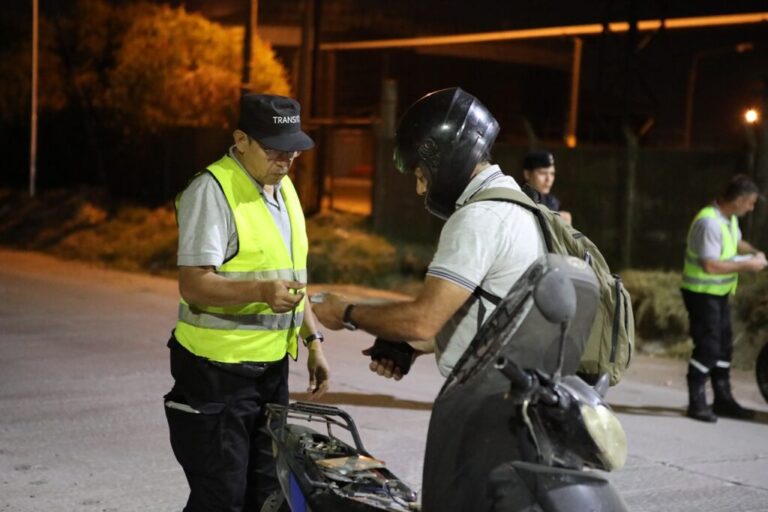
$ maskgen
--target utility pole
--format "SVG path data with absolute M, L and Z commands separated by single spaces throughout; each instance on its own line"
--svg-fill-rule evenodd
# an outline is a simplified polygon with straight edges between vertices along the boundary
M 304 0 L 303 5 L 304 10 L 302 20 L 302 34 L 300 50 L 300 67 L 298 89 L 298 99 L 305 117 L 308 118 L 314 117 L 314 109 L 312 104 L 313 96 L 313 81 L 315 69 L 316 37 L 316 10 L 317 8 L 315 0 Z
M 583 40 L 576 36 L 573 40 L 573 52 L 571 74 L 570 101 L 566 132 L 564 139 L 567 147 L 574 148 L 577 143 L 578 103 L 580 81 Z
M 30 145 L 30 156 L 29 189 L 30 197 L 34 197 L 36 192 L 36 173 L 37 151 L 37 135 L 38 107 L 37 103 L 38 89 L 38 25 L 39 9 L 38 0 L 32 0 L 33 13 L 32 24 L 32 53 L 31 76 L 31 122 Z
M 242 81 L 241 89 L 243 94 L 249 92 L 252 78 L 252 56 L 253 40 L 256 35 L 257 30 L 258 8 L 258 0 L 249 0 L 248 14 L 248 18 L 246 22 L 245 27 L 243 46 L 243 56 Z
M 296 86 L 296 97 L 301 107 L 302 119 L 306 125 L 308 120 L 310 132 L 316 144 L 315 148 L 310 155 L 303 157 L 295 168 L 296 183 L 300 198 L 307 214 L 321 210 L 322 206 L 325 183 L 326 138 L 328 130 L 323 126 L 312 123 L 318 112 L 314 104 L 314 87 L 316 63 L 315 59 L 317 52 L 317 39 L 320 13 L 322 9 L 316 0 L 303 0 L 301 43 L 299 50 L 299 63 L 298 82 Z
M 637 50 L 636 41 L 638 32 L 637 27 L 637 20 L 634 11 L 629 21 L 630 25 L 625 48 L 625 72 L 623 98 L 623 117 L 622 128 L 627 145 L 626 158 L 626 164 L 623 175 L 624 188 L 622 201 L 623 206 L 620 241 L 620 268 L 625 269 L 630 268 L 632 264 L 634 216 L 636 188 L 636 175 L 639 147 L 639 139 L 630 121 L 631 113 L 630 105 L 637 76 Z M 632 1 L 631 6 L 635 8 L 636 4 Z
M 393 189 L 393 180 L 396 173 L 391 172 L 392 162 L 392 157 L 397 120 L 398 84 L 395 80 L 385 77 L 382 81 L 380 104 L 380 120 L 374 129 L 375 141 L 374 183 L 372 198 L 372 218 L 374 229 L 381 232 L 391 231 L 391 222 L 387 217 L 387 210 L 385 206 Z

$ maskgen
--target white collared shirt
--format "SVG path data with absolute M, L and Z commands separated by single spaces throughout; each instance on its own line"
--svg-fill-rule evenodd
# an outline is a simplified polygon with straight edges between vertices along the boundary
M 479 286 L 498 297 L 505 297 L 513 285 L 529 266 L 546 251 L 537 222 L 531 212 L 511 203 L 502 201 L 482 201 L 461 207 L 479 191 L 492 187 L 502 187 L 520 190 L 519 184 L 511 177 L 504 175 L 498 165 L 492 165 L 477 174 L 469 183 L 457 201 L 457 210 L 448 219 L 441 232 L 437 250 L 428 270 L 427 275 L 447 280 L 470 291 Z M 448 375 L 476 334 L 479 307 L 477 298 L 471 297 L 446 324 L 436 337 L 436 356 L 439 369 L 444 376 Z M 489 302 L 485 301 L 486 321 L 495 306 Z
M 713 206 L 717 214 L 717 218 L 705 217 L 698 219 L 691 228 L 687 243 L 688 249 L 698 256 L 699 259 L 706 260 L 719 260 L 723 249 L 723 245 L 721 224 L 725 224 L 730 230 L 731 220 L 723 215 L 715 201 L 710 205 Z M 737 241 L 741 240 L 742 236 L 740 229 L 737 229 Z
M 209 172 L 203 172 L 191 181 L 182 194 L 178 207 L 179 243 L 177 257 L 177 266 L 211 266 L 218 267 L 237 253 L 238 247 L 237 229 L 234 218 L 224 193 L 214 177 Z M 290 220 L 282 196 L 279 192 L 280 184 L 275 185 L 275 195 L 271 197 L 264 193 L 263 187 L 245 170 L 236 157 L 232 145 L 228 154 L 237 162 L 241 170 L 247 174 L 262 195 L 291 256 L 292 252 Z

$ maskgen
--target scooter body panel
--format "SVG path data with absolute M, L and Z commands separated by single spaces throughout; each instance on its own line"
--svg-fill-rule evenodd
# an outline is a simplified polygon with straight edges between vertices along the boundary
M 768 402 L 768 343 L 765 344 L 759 354 L 757 359 L 755 368 L 758 387 L 764 399 Z
M 463 512 L 467 510 L 484 511 L 491 509 L 487 487 L 490 472 L 499 465 L 511 460 L 536 460 L 537 456 L 515 397 L 511 396 L 509 380 L 492 365 L 500 355 L 512 361 L 522 368 L 536 368 L 552 374 L 558 365 L 560 327 L 547 320 L 538 309 L 533 298 L 533 290 L 543 275 L 556 263 L 573 280 L 578 300 L 578 306 L 566 338 L 562 370 L 566 375 L 575 373 L 592 325 L 597 305 L 597 291 L 594 275 L 587 269 L 564 266 L 553 254 L 530 267 L 484 325 L 456 367 L 435 401 L 430 421 L 424 465 L 422 502 L 425 512 Z
M 490 477 L 490 491 L 493 498 L 492 512 L 499 512 L 624 512 L 629 510 L 616 489 L 609 481 L 594 473 L 557 468 L 522 462 L 510 462 L 495 468 Z
M 288 500 L 290 508 L 292 512 L 307 512 L 308 510 L 305 497 L 303 492 L 295 475 L 292 472 L 289 477 L 289 498 Z

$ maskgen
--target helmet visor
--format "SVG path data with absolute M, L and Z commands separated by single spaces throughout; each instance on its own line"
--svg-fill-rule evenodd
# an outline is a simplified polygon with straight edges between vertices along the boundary
M 406 158 L 405 156 L 399 147 L 395 147 L 393 154 L 393 163 L 395 167 L 399 172 L 404 174 L 410 171 L 414 171 L 416 163 L 412 158 Z

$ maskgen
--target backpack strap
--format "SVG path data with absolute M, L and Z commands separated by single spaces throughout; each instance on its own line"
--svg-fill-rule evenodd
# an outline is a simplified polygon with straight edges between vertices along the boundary
M 537 204 L 523 192 L 509 188 L 503 187 L 493 187 L 480 191 L 473 196 L 463 206 L 476 202 L 490 200 L 511 202 L 532 212 L 538 223 L 548 252 L 552 252 L 552 237 L 546 219 Z
M 482 299 L 486 299 L 487 300 L 496 306 L 502 301 L 502 298 L 485 290 L 478 285 L 473 291 L 472 294 L 478 300 L 478 307 L 477 330 L 479 331 L 485 319 L 486 309 Z
M 492 303 L 492 304 L 497 305 L 501 302 L 502 298 L 485 290 L 478 286 L 475 289 L 472 294 L 474 296 L 478 299 L 485 299 Z
M 538 205 L 527 195 L 520 191 L 504 187 L 493 187 L 478 192 L 467 201 L 462 207 L 475 202 L 492 200 L 497 201 L 504 201 L 513 203 L 531 212 L 537 220 L 548 251 L 551 252 L 551 235 L 545 218 Z M 479 300 L 478 309 L 478 331 L 484 320 L 486 309 L 481 299 L 485 299 L 496 306 L 501 302 L 502 298 L 485 290 L 479 286 L 471 293 Z

